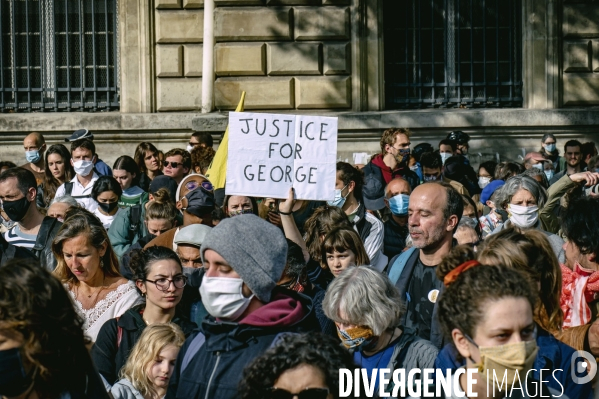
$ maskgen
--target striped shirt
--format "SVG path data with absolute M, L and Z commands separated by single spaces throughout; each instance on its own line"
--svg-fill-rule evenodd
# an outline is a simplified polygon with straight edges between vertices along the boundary
M 12 245 L 29 249 L 33 248 L 36 242 L 37 235 L 33 235 L 27 234 L 22 233 L 19 227 L 19 224 L 14 224 L 16 225 L 4 233 L 4 237 L 7 242 Z

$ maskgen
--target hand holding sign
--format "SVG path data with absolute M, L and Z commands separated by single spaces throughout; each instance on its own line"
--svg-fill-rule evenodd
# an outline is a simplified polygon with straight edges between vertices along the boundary
M 336 171 L 337 133 L 337 118 L 313 116 L 301 116 L 254 113 L 229 113 L 229 156 L 228 160 L 226 193 L 230 195 L 241 195 L 262 197 L 285 198 L 290 187 L 294 187 L 298 199 L 315 200 L 333 199 Z

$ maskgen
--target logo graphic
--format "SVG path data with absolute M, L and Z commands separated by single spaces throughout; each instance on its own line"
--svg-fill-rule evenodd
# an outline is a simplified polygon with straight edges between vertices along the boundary
M 585 384 L 593 380 L 597 372 L 597 363 L 593 355 L 585 351 L 576 351 L 571 358 L 571 377 L 574 383 L 579 384 Z M 579 376 L 582 374 L 587 374 L 584 376 Z

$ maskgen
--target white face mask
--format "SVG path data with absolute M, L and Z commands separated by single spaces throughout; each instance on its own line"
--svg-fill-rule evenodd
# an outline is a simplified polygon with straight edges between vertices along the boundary
M 93 161 L 82 160 L 78 160 L 80 161 L 73 162 L 73 165 L 75 173 L 81 176 L 88 176 L 91 172 L 92 171 L 94 166 Z
M 240 317 L 247 308 L 254 295 L 246 298 L 242 292 L 243 280 L 239 278 L 204 277 L 199 291 L 204 305 L 209 314 L 216 318 L 229 320 L 233 321 Z
M 538 206 L 532 206 L 528 207 L 510 204 L 509 203 L 508 210 L 512 223 L 519 227 L 523 228 L 527 228 L 531 227 L 537 223 L 538 217 Z
M 442 164 L 444 165 L 447 159 L 451 157 L 453 155 L 450 153 L 440 153 L 441 158 L 442 160 Z
M 194 146 L 188 144 L 186 147 L 186 149 L 190 154 L 191 152 L 194 148 Z
M 479 187 L 482 189 L 483 189 L 490 183 L 491 179 L 490 177 L 479 177 L 478 182 Z

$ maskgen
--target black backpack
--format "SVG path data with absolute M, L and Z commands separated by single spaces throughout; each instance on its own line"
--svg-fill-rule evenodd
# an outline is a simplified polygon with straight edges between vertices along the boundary
M 142 208 L 141 210 L 142 204 L 137 204 L 130 208 L 129 219 L 130 223 L 128 235 L 129 240 L 131 241 L 138 230 L 140 225 L 141 219 L 141 214 Z
M 78 196 L 73 196 L 72 193 L 73 186 L 73 182 L 66 182 L 64 183 L 65 187 L 65 195 L 68 195 L 75 199 L 90 198 L 91 198 L 91 194 Z

